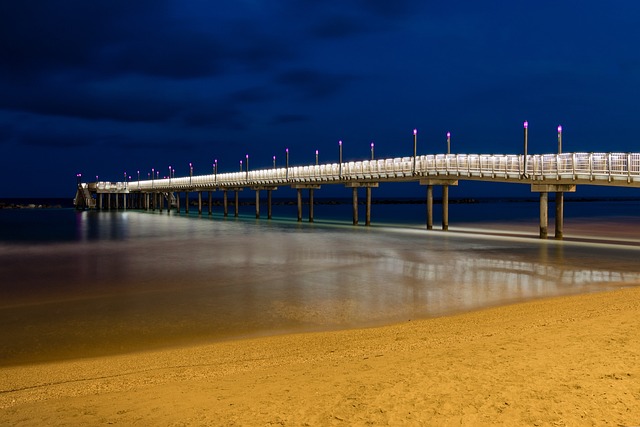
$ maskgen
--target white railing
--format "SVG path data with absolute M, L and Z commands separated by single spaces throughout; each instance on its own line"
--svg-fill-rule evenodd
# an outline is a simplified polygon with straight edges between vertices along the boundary
M 418 156 L 415 160 L 409 157 L 302 166 L 244 171 L 173 178 L 155 179 L 122 183 L 97 182 L 97 188 L 99 192 L 126 190 L 132 191 L 175 191 L 193 189 L 222 188 L 303 183 L 321 183 L 375 180 L 380 181 L 407 180 L 433 176 L 443 176 L 485 180 L 515 180 L 525 182 L 548 180 L 579 180 L 602 184 L 621 185 L 640 182 L 640 153 L 564 153 L 533 155 L 527 156 L 526 169 L 523 155 L 443 154 Z

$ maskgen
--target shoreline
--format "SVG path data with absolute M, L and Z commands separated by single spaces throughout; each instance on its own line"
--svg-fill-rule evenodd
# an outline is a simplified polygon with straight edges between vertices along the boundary
M 120 355 L 0 368 L 0 415 L 9 424 L 147 423 L 158 424 L 264 425 L 269 423 L 324 425 L 404 424 L 523 425 L 632 425 L 640 423 L 640 392 L 636 386 L 640 373 L 640 342 L 634 339 L 640 326 L 640 287 L 627 287 L 617 290 L 544 299 L 380 327 L 324 332 L 271 336 Z

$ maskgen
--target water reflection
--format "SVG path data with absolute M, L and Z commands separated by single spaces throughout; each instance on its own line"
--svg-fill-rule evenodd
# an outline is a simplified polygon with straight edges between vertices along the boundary
M 607 289 L 639 281 L 640 272 L 636 266 L 638 249 L 582 243 L 546 242 L 536 240 L 407 230 L 330 227 L 214 219 L 139 213 L 107 213 L 83 212 L 76 217 L 77 242 L 42 245 L 1 244 L 0 322 L 7 327 L 0 341 L 0 363 L 98 354 L 258 334 L 372 325 L 463 311 L 515 301 Z

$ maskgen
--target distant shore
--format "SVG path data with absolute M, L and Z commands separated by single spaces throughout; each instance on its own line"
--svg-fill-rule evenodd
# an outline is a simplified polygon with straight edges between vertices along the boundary
M 609 292 L 541 300 L 446 317 L 401 323 L 386 327 L 259 338 L 113 356 L 0 368 L 0 418 L 9 425 L 131 424 L 174 425 L 408 425 L 637 425 L 640 421 L 640 400 L 638 394 L 640 341 L 634 338 L 640 328 L 640 288 L 632 287 Z
M 58 209 L 63 208 L 61 204 L 24 203 L 0 202 L 0 209 L 49 209 L 54 208 Z

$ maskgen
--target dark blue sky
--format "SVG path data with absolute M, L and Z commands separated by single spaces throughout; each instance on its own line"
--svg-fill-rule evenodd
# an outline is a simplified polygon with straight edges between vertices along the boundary
M 322 0 L 242 0 L 232 1 L 178 0 L 41 1 L 23 0 L 0 3 L 0 147 L 3 162 L 0 171 L 0 197 L 27 196 L 72 196 L 78 171 L 90 180 L 122 180 L 124 171 L 133 176 L 155 168 L 166 174 L 171 164 L 180 176 L 188 174 L 188 162 L 194 163 L 194 173 L 208 173 L 217 157 L 221 172 L 238 170 L 239 160 L 249 153 L 251 168 L 271 167 L 273 154 L 282 165 L 285 148 L 291 149 L 291 165 L 313 163 L 318 148 L 321 162 L 337 161 L 337 140 L 344 140 L 344 160 L 368 158 L 370 142 L 375 141 L 376 157 L 412 155 L 412 129 L 419 128 L 418 153 L 437 153 L 446 150 L 446 131 L 452 131 L 452 153 L 521 153 L 523 120 L 529 120 L 529 153 L 556 152 L 556 125 L 564 125 L 563 151 L 639 151 L 637 134 L 640 91 L 640 4 L 637 0 L 508 2 L 504 1 Z M 464 183 L 451 196 L 465 194 Z

